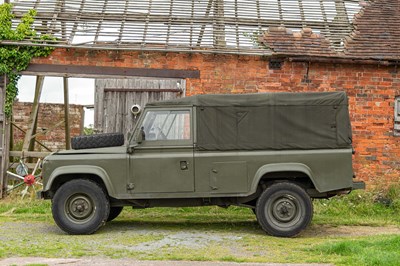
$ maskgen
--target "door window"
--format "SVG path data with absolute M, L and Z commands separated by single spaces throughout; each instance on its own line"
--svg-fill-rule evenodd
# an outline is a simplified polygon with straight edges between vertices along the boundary
M 168 110 L 152 111 L 152 110 L 147 112 L 143 121 L 142 125 L 142 129 L 144 133 L 143 137 L 145 141 L 170 140 L 191 140 L 190 111 L 188 110 L 178 110 L 172 111 Z

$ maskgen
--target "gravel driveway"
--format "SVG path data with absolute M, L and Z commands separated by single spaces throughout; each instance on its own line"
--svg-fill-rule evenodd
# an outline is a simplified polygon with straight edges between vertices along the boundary
M 295 266 L 327 266 L 332 264 L 285 264 L 263 263 L 244 263 L 222 262 L 206 262 L 184 261 L 138 261 L 130 259 L 97 259 L 93 258 L 73 259 L 59 259 L 37 258 L 10 258 L 0 261 L 0 266 L 21 265 L 38 264 L 42 264 L 52 266 L 103 266 L 115 265 L 122 266 L 282 266 L 286 265 Z
M 385 227 L 355 226 L 341 226 L 337 227 L 317 225 L 310 226 L 299 238 L 283 240 L 266 236 L 257 228 L 250 229 L 236 228 L 229 230 L 174 228 L 153 226 L 146 224 L 127 222 L 114 222 L 106 226 L 96 234 L 85 236 L 71 236 L 64 233 L 53 222 L 34 222 L 8 221 L 0 223 L 0 254 L 3 247 L 3 257 L 9 257 L 0 260 L 0 265 L 27 265 L 31 264 L 48 265 L 96 265 L 101 266 L 105 265 L 162 266 L 181 266 L 185 265 L 204 266 L 208 265 L 215 266 L 238 266 L 297 265 L 330 265 L 328 264 L 282 264 L 260 263 L 200 262 L 206 258 L 213 258 L 220 261 L 228 260 L 239 260 L 250 258 L 263 258 L 274 261 L 275 256 L 285 256 L 286 249 L 281 247 L 273 251 L 274 243 L 295 245 L 297 241 L 298 249 L 304 248 L 301 241 L 309 239 L 323 239 L 339 237 L 354 237 L 370 235 L 391 234 L 400 234 L 400 228 L 395 226 Z M 29 253 L 38 256 L 43 248 L 46 248 L 46 255 L 54 258 L 31 257 Z M 186 252 L 193 252 L 190 256 L 184 256 Z M 255 246 L 250 240 L 256 239 Z M 19 253 L 18 247 L 25 252 Z M 218 252 L 210 256 L 209 252 Z M 187 258 L 195 261 L 183 261 Z M 178 257 L 177 261 L 172 261 Z

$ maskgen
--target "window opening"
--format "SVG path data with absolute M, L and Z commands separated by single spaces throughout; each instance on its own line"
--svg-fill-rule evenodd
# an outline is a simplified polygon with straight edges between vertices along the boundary
M 395 104 L 394 125 L 394 136 L 400 136 L 400 96 L 397 96 L 395 99 Z

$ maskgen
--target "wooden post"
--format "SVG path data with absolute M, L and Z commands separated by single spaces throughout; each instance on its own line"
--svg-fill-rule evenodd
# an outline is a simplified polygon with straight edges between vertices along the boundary
M 44 76 L 37 76 L 36 81 L 35 93 L 34 97 L 34 101 L 32 106 L 32 110 L 28 122 L 28 128 L 26 132 L 22 149 L 24 151 L 28 151 L 31 146 L 32 149 L 31 142 L 35 142 L 32 138 L 32 137 L 35 133 L 36 128 L 39 109 L 39 104 L 40 96 L 42 91 L 44 80 Z
M 68 78 L 66 77 L 63 78 L 64 96 L 64 105 L 65 123 L 65 135 L 66 145 L 66 149 L 69 150 L 71 146 L 70 145 L 71 139 L 70 132 L 69 113 L 69 95 Z
M 2 75 L 0 78 L 0 155 L 1 159 L 0 166 L 0 198 L 4 197 L 3 196 L 3 193 L 5 177 L 3 169 L 4 169 L 3 163 L 4 159 L 4 140 L 5 142 L 4 135 L 4 95 L 5 89 L 4 78 Z
M 0 79 L 0 155 L 1 159 L 0 166 L 0 198 L 3 198 L 5 195 L 5 191 L 7 183 L 7 176 L 6 172 L 8 167 L 9 155 L 9 140 L 10 138 L 9 133 L 10 125 L 8 120 L 5 116 L 4 109 L 5 106 L 6 78 L 5 76 L 1 76 Z

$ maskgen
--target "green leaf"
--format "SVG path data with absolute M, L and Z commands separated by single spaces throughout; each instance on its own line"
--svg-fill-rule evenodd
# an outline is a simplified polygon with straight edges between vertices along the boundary
M 18 89 L 17 84 L 20 77 L 19 73 L 27 68 L 33 57 L 47 56 L 55 49 L 51 47 L 21 46 L 0 44 L 0 75 L 7 75 L 8 81 L 6 89 L 6 94 L 5 113 L 9 118 L 12 113 L 12 106 L 14 101 L 18 94 Z M 22 16 L 20 22 L 14 30 L 12 27 L 12 21 L 15 17 L 12 13 L 12 4 L 2 4 L 0 7 L 0 41 L 21 41 L 25 39 L 34 40 L 49 40 L 49 43 L 56 40 L 55 37 L 48 35 L 39 36 L 33 28 L 34 18 L 37 14 L 36 10 L 30 10 Z

